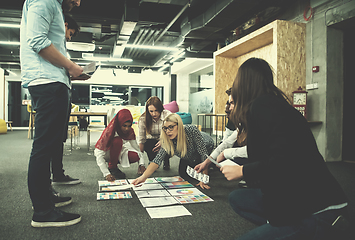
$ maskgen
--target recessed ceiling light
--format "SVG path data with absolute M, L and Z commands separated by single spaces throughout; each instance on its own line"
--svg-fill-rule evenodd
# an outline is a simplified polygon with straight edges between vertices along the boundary
M 95 50 L 95 44 L 91 43 L 74 42 L 67 42 L 66 47 L 67 45 L 67 49 L 75 51 L 78 51 L 91 52 Z

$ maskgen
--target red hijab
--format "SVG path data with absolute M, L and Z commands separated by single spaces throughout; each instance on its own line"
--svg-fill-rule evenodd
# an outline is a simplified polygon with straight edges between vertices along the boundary
M 122 147 L 122 139 L 127 140 L 135 140 L 136 138 L 135 134 L 133 129 L 131 128 L 129 132 L 125 134 L 122 132 L 121 127 L 125 122 L 129 121 L 133 124 L 133 117 L 128 109 L 121 109 L 110 122 L 101 135 L 98 141 L 94 147 L 104 151 L 111 150 L 110 153 L 111 157 L 114 156 L 118 156 L 121 151 Z M 118 133 L 119 137 L 114 137 L 116 132 Z

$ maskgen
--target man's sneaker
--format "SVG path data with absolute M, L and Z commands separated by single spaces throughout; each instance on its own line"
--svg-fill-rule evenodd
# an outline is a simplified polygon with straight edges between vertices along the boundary
M 53 202 L 55 203 L 55 207 L 62 207 L 70 204 L 71 202 L 72 204 L 72 198 L 70 197 L 61 197 L 53 195 L 52 198 Z
M 126 177 L 125 173 L 123 173 L 120 169 L 116 168 L 112 168 L 114 169 L 109 169 L 110 173 L 117 179 L 125 179 Z
M 62 185 L 72 185 L 81 183 L 82 182 L 78 179 L 71 178 L 70 176 L 66 175 L 64 177 L 60 178 L 61 179 L 55 178 L 53 176 L 53 184 Z
M 34 227 L 61 227 L 70 226 L 80 222 L 82 217 L 78 214 L 67 213 L 55 208 L 47 212 L 34 212 L 32 219 L 31 226 Z

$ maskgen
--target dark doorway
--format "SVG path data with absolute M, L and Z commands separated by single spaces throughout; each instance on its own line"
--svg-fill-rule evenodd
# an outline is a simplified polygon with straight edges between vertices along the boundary
M 353 29 L 352 24 L 343 24 L 342 29 L 344 34 L 343 37 L 344 68 L 344 88 L 343 121 L 343 142 L 342 159 L 346 161 L 355 161 L 355 158 L 353 152 L 353 145 L 354 141 L 353 138 L 355 135 L 355 129 L 353 113 L 355 104 L 354 96 L 353 92 L 355 88 L 355 77 L 353 71 L 354 66 L 355 46 L 355 37 L 353 33 Z M 355 23 L 354 18 L 350 22 Z
M 10 81 L 8 87 L 8 116 L 8 120 L 13 122 L 12 125 L 14 127 L 24 127 L 28 126 L 29 114 L 27 117 L 27 105 L 22 105 L 22 89 L 21 82 L 14 82 Z M 24 101 L 25 100 L 29 98 L 29 96 L 24 97 Z

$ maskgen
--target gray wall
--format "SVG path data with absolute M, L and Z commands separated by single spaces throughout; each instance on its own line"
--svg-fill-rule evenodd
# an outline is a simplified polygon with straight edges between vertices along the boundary
M 283 19 L 293 21 L 306 23 L 306 84 L 318 83 L 318 88 L 308 90 L 308 120 L 313 121 L 320 121 L 323 123 L 310 125 L 320 151 L 326 161 L 342 161 L 343 118 L 343 63 L 343 31 L 335 27 L 341 23 L 355 17 L 355 1 L 311 1 L 311 7 L 313 3 L 313 17 L 308 21 L 303 20 L 303 12 L 306 6 L 306 1 L 300 0 L 295 3 L 293 10 L 284 14 Z M 312 66 L 319 66 L 320 71 L 316 73 L 312 72 Z

